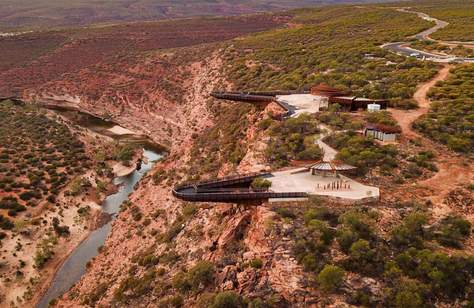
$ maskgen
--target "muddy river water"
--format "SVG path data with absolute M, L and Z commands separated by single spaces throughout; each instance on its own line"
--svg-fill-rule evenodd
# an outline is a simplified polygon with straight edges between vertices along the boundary
M 145 175 L 162 156 L 162 154 L 149 150 L 144 149 L 144 155 L 146 158 L 142 163 L 140 169 L 125 177 L 118 177 L 114 179 L 114 184 L 119 185 L 119 191 L 113 195 L 109 195 L 102 204 L 103 211 L 112 215 L 112 221 L 98 229 L 94 230 L 68 257 L 56 274 L 49 289 L 36 307 L 46 308 L 51 300 L 63 294 L 71 288 L 81 277 L 85 272 L 88 261 L 98 255 L 98 249 L 104 244 L 107 237 L 111 230 L 111 225 L 120 209 L 120 205 L 127 200 L 130 193 L 133 192 L 135 184 Z
M 147 172 L 151 170 L 156 162 L 162 158 L 165 153 L 163 148 L 144 136 L 136 138 L 136 136 L 115 136 L 107 134 L 114 139 L 135 143 L 142 146 L 144 150 L 143 154 L 144 158 L 141 163 L 141 168 L 126 176 L 114 178 L 114 183 L 118 188 L 118 192 L 107 197 L 102 204 L 102 210 L 111 215 L 112 219 L 106 224 L 90 233 L 90 235 L 78 246 L 73 251 L 67 258 L 57 272 L 49 288 L 36 307 L 39 308 L 47 308 L 50 301 L 62 295 L 70 289 L 86 272 L 86 264 L 93 258 L 98 255 L 98 250 L 105 242 L 111 230 L 112 224 L 120 210 L 121 204 L 128 199 L 130 194 L 134 191 L 135 186 Z M 67 116 L 68 119 L 76 124 L 101 134 L 108 128 L 115 124 L 90 115 L 79 112 L 74 112 L 59 110 L 54 111 L 63 116 Z

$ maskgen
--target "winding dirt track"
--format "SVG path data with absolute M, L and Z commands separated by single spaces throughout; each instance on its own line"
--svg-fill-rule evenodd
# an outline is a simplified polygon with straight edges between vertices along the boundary
M 395 119 L 397 120 L 402 129 L 404 137 L 411 139 L 414 138 L 420 138 L 421 136 L 416 132 L 412 128 L 413 122 L 421 116 L 427 113 L 429 109 L 431 102 L 428 98 L 427 95 L 430 89 L 439 81 L 446 80 L 449 75 L 449 71 L 454 66 L 450 65 L 444 65 L 443 67 L 433 79 L 425 83 L 420 85 L 414 94 L 413 98 L 418 104 L 419 108 L 414 110 L 407 110 L 389 109 Z
M 418 102 L 419 108 L 415 110 L 402 110 L 390 109 L 391 114 L 398 122 L 402 129 L 403 135 L 402 141 L 407 141 L 410 139 L 416 139 L 420 140 L 424 148 L 431 150 L 437 157 L 437 166 L 439 170 L 434 176 L 430 178 L 417 183 L 418 185 L 431 189 L 433 193 L 429 198 L 435 206 L 435 214 L 443 215 L 450 210 L 447 206 L 443 204 L 443 200 L 449 192 L 460 186 L 471 182 L 474 177 L 474 168 L 473 164 L 469 162 L 467 158 L 449 151 L 445 146 L 435 143 L 412 129 L 412 125 L 414 121 L 428 112 L 431 102 L 427 97 L 428 91 L 439 81 L 447 80 L 452 65 L 444 65 L 438 73 L 432 80 L 420 85 L 414 95 L 414 99 Z

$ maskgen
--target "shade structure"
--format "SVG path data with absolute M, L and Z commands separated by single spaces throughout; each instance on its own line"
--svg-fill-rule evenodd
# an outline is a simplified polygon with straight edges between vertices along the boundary
M 340 172 L 346 172 L 355 170 L 357 167 L 343 163 L 339 161 L 321 161 L 316 163 L 309 167 L 313 175 L 323 174 L 324 175 L 329 174 L 333 174 L 337 175 Z

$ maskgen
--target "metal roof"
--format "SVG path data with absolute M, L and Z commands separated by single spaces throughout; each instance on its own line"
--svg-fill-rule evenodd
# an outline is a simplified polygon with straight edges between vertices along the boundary
M 321 161 L 311 166 L 310 169 L 312 169 L 320 171 L 348 171 L 352 170 L 357 169 L 357 167 L 342 163 L 343 162 L 335 161 L 330 161 L 332 162 L 325 161 Z

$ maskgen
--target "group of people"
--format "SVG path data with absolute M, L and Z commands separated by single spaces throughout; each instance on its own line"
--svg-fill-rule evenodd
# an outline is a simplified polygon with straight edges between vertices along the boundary
M 339 181 L 334 181 L 330 183 L 322 185 L 321 186 L 318 182 L 317 187 L 318 189 L 329 190 L 342 190 L 342 189 L 346 190 L 351 188 L 350 184 L 349 183 L 345 183 L 345 181 L 341 180 L 337 180 Z

